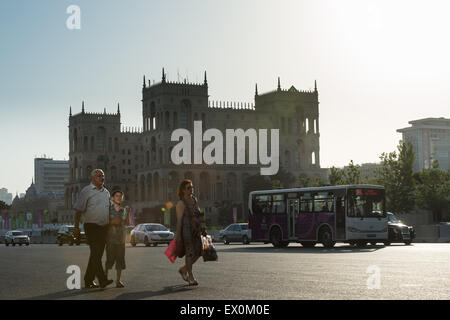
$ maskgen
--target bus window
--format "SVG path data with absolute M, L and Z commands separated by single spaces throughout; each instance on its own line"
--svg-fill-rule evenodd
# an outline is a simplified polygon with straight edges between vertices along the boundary
M 253 214 L 270 214 L 271 212 L 271 195 L 255 195 L 253 199 L 252 204 L 252 208 Z
M 320 192 L 314 195 L 314 212 L 323 212 L 327 213 L 330 212 L 334 212 L 333 203 L 334 196 L 333 193 L 329 192 Z
M 349 196 L 348 217 L 385 217 L 386 215 L 385 209 L 384 190 L 372 189 L 354 189 L 349 191 Z
M 312 212 L 312 197 L 310 193 L 305 193 L 300 195 L 300 212 Z
M 285 203 L 283 194 L 278 194 L 276 195 L 272 195 L 272 208 L 271 213 L 274 214 L 282 214 L 286 213 Z

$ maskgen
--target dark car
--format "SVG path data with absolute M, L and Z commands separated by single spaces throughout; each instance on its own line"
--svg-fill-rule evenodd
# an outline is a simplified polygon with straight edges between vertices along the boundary
M 231 242 L 241 242 L 244 244 L 249 244 L 250 242 L 251 236 L 249 233 L 248 224 L 246 223 L 237 223 L 229 225 L 226 229 L 220 230 L 219 235 L 219 239 L 225 243 L 223 244 L 228 244 Z
M 73 225 L 64 225 L 58 230 L 57 237 L 57 242 L 59 246 L 61 246 L 65 243 L 69 244 L 71 246 L 74 244 L 79 245 L 82 243 L 87 243 L 85 232 L 80 230 L 80 234 L 79 238 L 74 237 L 73 233 L 74 227 Z
M 385 242 L 386 246 L 393 242 L 402 242 L 406 244 L 406 245 L 410 245 L 415 237 L 415 231 L 412 226 L 408 226 L 402 223 L 393 213 L 387 212 L 388 218 L 388 242 Z

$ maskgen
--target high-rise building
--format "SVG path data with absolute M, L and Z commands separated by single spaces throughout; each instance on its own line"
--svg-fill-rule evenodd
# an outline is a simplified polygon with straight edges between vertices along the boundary
M 69 161 L 59 160 L 54 160 L 50 158 L 34 158 L 35 168 L 35 177 L 34 182 L 36 191 L 38 195 L 58 196 L 63 197 L 65 189 L 64 185 L 69 182 L 70 175 L 69 166 Z
M 414 169 L 415 172 L 430 168 L 433 160 L 438 160 L 440 169 L 447 171 L 450 170 L 450 119 L 442 118 L 428 118 L 411 121 L 408 122 L 413 126 L 405 128 L 399 129 L 396 131 L 402 133 L 402 140 L 411 143 L 416 154 Z
M 11 205 L 13 198 L 11 193 L 8 193 L 8 189 L 4 188 L 1 188 L 0 191 L 0 201 L 2 201 L 6 203 L 7 205 Z

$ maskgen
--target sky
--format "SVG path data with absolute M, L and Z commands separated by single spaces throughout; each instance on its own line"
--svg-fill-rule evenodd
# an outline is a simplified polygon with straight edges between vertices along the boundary
M 34 172 L 34 157 L 45 155 L 54 159 L 68 159 L 68 118 L 70 105 L 73 113 L 79 113 L 84 99 L 87 112 L 115 112 L 119 101 L 123 126 L 141 126 L 141 100 L 142 75 L 159 83 L 163 66 L 170 81 L 187 78 L 191 82 L 201 82 L 206 69 L 208 78 L 210 100 L 253 102 L 255 82 L 260 94 L 276 89 L 278 76 L 281 80 L 281 87 L 287 89 L 292 85 L 301 90 L 313 89 L 315 79 L 318 83 L 320 122 L 320 167 L 345 166 L 351 159 L 356 163 L 378 162 L 381 153 L 394 151 L 402 135 L 395 130 L 409 126 L 408 121 L 430 117 L 450 117 L 450 44 L 448 40 L 450 1 L 443 1 L 293 0 L 162 1 L 76 0 L 43 1 L 1 0 L 0 5 L 0 139 L 1 143 L 0 184 L 14 194 L 24 192 L 31 182 Z M 78 5 L 81 11 L 80 30 L 67 29 L 66 22 L 70 15 L 66 11 L 70 5 Z

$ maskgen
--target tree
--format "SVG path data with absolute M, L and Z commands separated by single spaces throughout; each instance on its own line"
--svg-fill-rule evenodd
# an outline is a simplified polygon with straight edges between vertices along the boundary
M 439 170 L 439 164 L 433 163 L 432 168 L 414 174 L 414 179 L 416 182 L 416 204 L 421 208 L 431 211 L 433 215 L 433 219 L 436 223 L 442 221 L 442 212 L 448 212 L 450 200 L 450 173 Z
M 6 210 L 11 208 L 11 206 L 7 205 L 4 201 L 0 201 L 0 210 Z
M 280 168 L 277 174 L 269 177 L 272 181 L 272 186 L 275 188 L 288 188 L 295 181 L 295 177 L 289 172 L 284 169 L 285 168 Z
M 342 169 L 334 167 L 334 166 L 330 168 L 330 173 L 328 178 L 330 185 L 340 185 L 359 184 L 361 183 L 360 170 L 360 165 L 355 165 L 352 159 L 347 167 Z
M 359 184 L 361 183 L 360 170 L 360 165 L 354 165 L 353 160 L 351 160 L 348 166 L 344 171 L 343 174 L 344 184 L 349 184 L 347 185 L 355 184 Z
M 330 185 L 340 185 L 344 184 L 343 182 L 344 170 L 342 169 L 337 168 L 333 166 L 333 167 L 330 168 L 330 173 L 328 177 L 328 178 Z
M 321 177 L 317 176 L 313 177 L 313 178 L 310 186 L 313 187 L 319 187 L 327 185 L 327 184 Z
M 398 155 L 395 151 L 390 153 L 384 153 L 380 156 L 381 162 L 381 168 L 376 171 L 377 178 L 376 179 L 377 183 L 384 186 L 386 190 L 386 209 L 395 213 L 406 213 L 413 209 L 415 204 L 414 197 L 414 192 L 415 190 L 413 176 L 413 167 L 415 155 L 414 153 L 412 144 L 400 142 L 398 146 Z
M 299 179 L 300 187 L 309 187 L 310 185 L 311 179 L 305 175 L 301 175 Z

